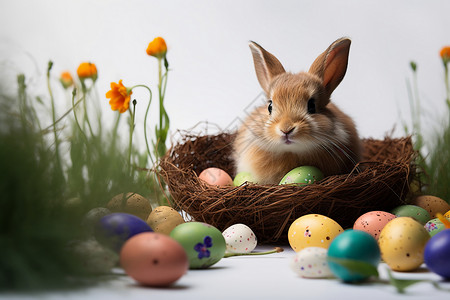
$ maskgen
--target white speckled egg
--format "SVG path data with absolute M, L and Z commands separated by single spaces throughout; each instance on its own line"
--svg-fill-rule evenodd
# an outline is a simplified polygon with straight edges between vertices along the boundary
M 297 252 L 291 262 L 291 269 L 298 275 L 305 278 L 321 278 L 334 277 L 328 265 L 327 258 L 327 249 L 320 247 L 309 247 L 301 250 L 302 251 Z
M 222 234 L 226 242 L 226 251 L 233 253 L 248 253 L 254 250 L 257 244 L 257 239 L 254 233 L 247 225 L 243 224 L 234 224 L 226 229 Z

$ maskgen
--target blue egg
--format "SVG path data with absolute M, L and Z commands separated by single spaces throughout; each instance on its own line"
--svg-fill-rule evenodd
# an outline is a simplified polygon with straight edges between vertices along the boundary
M 96 239 L 103 245 L 119 253 L 123 245 L 128 239 L 137 234 L 144 232 L 151 232 L 153 231 L 147 223 L 138 217 L 125 213 L 112 213 L 101 218 L 96 224 L 94 228 L 94 234 Z
M 376 240 L 369 234 L 364 231 L 349 229 L 337 236 L 331 243 L 328 250 L 328 257 L 330 258 L 345 259 L 370 264 L 376 268 L 381 260 L 380 250 Z M 366 279 L 371 276 L 350 269 L 338 263 L 329 260 L 329 267 L 333 274 L 345 282 L 358 282 Z
M 443 277 L 447 280 L 450 280 L 450 229 L 445 229 L 432 237 L 427 243 L 424 250 L 424 259 L 425 263 L 430 270 L 435 273 Z

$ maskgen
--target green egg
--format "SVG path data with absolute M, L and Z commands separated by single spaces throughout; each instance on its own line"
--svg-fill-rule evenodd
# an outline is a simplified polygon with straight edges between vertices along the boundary
M 433 219 L 432 219 L 427 222 L 424 227 L 428 232 L 430 235 L 432 237 L 438 233 L 446 229 L 445 225 L 437 218 Z
M 302 166 L 294 169 L 287 173 L 280 182 L 279 185 L 286 184 L 293 184 L 306 185 L 314 183 L 314 182 L 322 180 L 324 177 L 323 173 L 317 168 L 313 166 Z
M 239 172 L 235 177 L 233 181 L 234 186 L 239 186 L 245 183 L 246 182 L 252 183 L 256 183 L 256 182 L 253 176 L 250 172 Z
M 226 250 L 226 242 L 221 232 L 216 228 L 208 224 L 199 222 L 188 222 L 176 226 L 171 232 L 169 236 L 179 242 L 185 250 L 188 256 L 190 269 L 199 269 L 208 268 L 223 258 Z
M 423 225 L 425 225 L 431 218 L 430 214 L 424 209 L 418 206 L 414 205 L 401 205 L 403 206 L 399 206 L 392 210 L 392 214 L 396 215 L 396 217 L 411 217 L 422 224 Z

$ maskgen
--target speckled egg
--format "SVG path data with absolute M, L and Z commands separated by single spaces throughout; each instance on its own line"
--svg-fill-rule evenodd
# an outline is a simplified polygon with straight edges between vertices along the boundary
M 103 207 L 98 207 L 90 210 L 86 213 L 81 222 L 81 225 L 84 229 L 86 234 L 89 235 L 93 235 L 94 231 L 94 228 L 97 222 L 103 217 L 111 213 L 112 212 L 108 209 Z
M 294 169 L 287 173 L 282 179 L 279 184 L 281 185 L 286 184 L 293 184 L 306 185 L 314 183 L 314 182 L 322 180 L 324 177 L 323 173 L 317 167 L 311 166 L 302 166 Z
M 152 210 L 149 200 L 142 196 L 136 193 L 122 193 L 115 196 L 109 201 L 106 207 L 112 211 L 112 212 L 127 213 L 134 215 L 145 221 L 146 221 L 148 217 Z
M 154 232 L 160 233 L 164 234 L 169 235 L 174 228 L 180 224 L 184 223 L 183 217 L 174 209 L 168 206 L 159 206 L 154 209 L 150 214 L 147 220 L 147 224 L 152 228 Z
M 387 223 L 396 217 L 396 216 L 390 213 L 382 211 L 372 211 L 366 213 L 362 215 L 356 220 L 352 229 L 364 231 L 368 233 L 373 236 L 377 241 L 381 232 L 381 231 Z
M 427 230 L 431 237 L 442 231 L 447 228 L 445 226 L 439 218 L 435 218 L 427 222 L 424 227 Z M 450 222 L 450 219 L 449 220 Z
M 232 253 L 248 253 L 254 250 L 257 244 L 257 239 L 254 233 L 251 228 L 244 224 L 235 224 L 225 229 L 222 234 L 225 240 L 226 244 L 226 251 Z
M 428 211 L 432 219 L 436 217 L 436 213 L 440 213 L 443 214 L 448 211 L 450 210 L 450 204 L 438 197 L 429 195 L 423 195 L 415 198 L 413 204 L 423 208 L 424 209 Z
M 418 268 L 423 262 L 424 247 L 430 238 L 429 234 L 425 229 L 423 225 L 410 217 L 397 217 L 388 223 L 381 232 L 378 242 L 381 252 L 382 258 L 388 265 L 392 269 L 396 271 L 412 271 Z
M 256 183 L 256 180 L 255 180 L 253 175 L 249 172 L 241 172 L 237 174 L 236 175 L 233 181 L 234 186 L 239 186 L 247 182 L 248 183 Z
M 424 209 L 418 206 L 414 205 L 401 205 L 403 206 L 399 206 L 392 210 L 392 214 L 393 214 L 397 217 L 410 217 L 421 223 L 423 225 L 428 221 L 432 218 L 431 217 L 429 213 Z
M 327 249 L 320 247 L 307 247 L 296 253 L 292 260 L 290 265 L 292 270 L 298 275 L 305 278 L 325 278 L 334 277 L 328 265 L 327 258 Z
M 224 186 L 233 186 L 233 180 L 228 173 L 221 169 L 219 168 L 211 167 L 202 171 L 199 175 L 199 179 L 200 179 L 207 183 L 211 185 Z
M 345 230 L 335 221 L 325 216 L 317 214 L 309 214 L 301 217 L 294 221 L 291 225 L 288 232 L 288 238 L 291 248 L 297 252 L 308 247 L 317 247 L 328 248 L 333 239 L 339 234 Z

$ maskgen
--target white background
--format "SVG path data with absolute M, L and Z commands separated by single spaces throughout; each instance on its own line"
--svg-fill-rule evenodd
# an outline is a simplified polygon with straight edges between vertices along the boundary
M 347 76 L 333 95 L 333 101 L 356 120 L 361 137 L 381 138 L 397 124 L 396 135 L 403 135 L 402 119 L 409 121 L 409 104 L 406 81 L 411 79 L 410 60 L 418 62 L 418 75 L 425 131 L 432 132 L 445 116 L 443 69 L 439 54 L 440 47 L 450 44 L 450 1 L 400 0 L 284 1 L 250 0 L 211 1 L 95 0 L 0 0 L 0 73 L 5 92 L 15 93 L 15 75 L 25 72 L 30 92 L 48 99 L 45 89 L 45 73 L 48 60 L 54 61 L 53 84 L 60 112 L 69 106 L 67 96 L 58 87 L 57 79 L 62 71 L 69 70 L 73 73 L 82 61 L 92 61 L 99 69 L 98 92 L 105 123 L 110 124 L 116 113 L 111 111 L 104 95 L 109 89 L 110 82 L 122 79 L 125 85 L 149 84 L 156 93 L 156 60 L 145 53 L 148 43 L 156 36 L 164 37 L 169 47 L 168 58 L 171 66 L 166 101 L 167 109 L 171 118 L 171 130 L 188 129 L 201 121 L 214 122 L 224 129 L 238 117 L 246 116 L 244 110 L 260 93 L 247 43 L 254 40 L 276 55 L 289 71 L 307 70 L 315 57 L 337 38 L 347 36 L 353 39 Z M 293 253 L 289 252 L 269 258 L 239 258 L 221 261 L 211 270 L 189 272 L 171 289 L 145 289 L 135 286 L 130 278 L 123 278 L 123 283 L 71 295 L 71 300 L 83 297 L 116 299 L 131 296 L 144 299 L 157 295 L 165 298 L 202 299 L 207 297 L 251 299 L 255 297 L 275 299 L 280 298 L 330 298 L 335 295 L 345 295 L 347 299 L 376 298 L 390 299 L 401 298 L 390 286 L 367 285 L 349 286 L 335 281 L 298 279 L 288 266 Z M 430 295 L 440 294 L 429 284 L 425 283 L 409 289 L 414 299 L 429 299 Z M 137 127 L 142 127 L 142 116 L 147 96 L 144 90 L 134 92 L 140 110 Z M 410 277 L 437 279 L 435 275 L 418 272 Z M 156 117 L 155 105 L 152 114 Z
M 57 79 L 62 71 L 69 70 L 74 74 L 79 62 L 88 61 L 95 63 L 99 71 L 97 89 L 105 122 L 108 126 L 117 113 L 111 111 L 104 95 L 109 89 L 110 82 L 122 79 L 125 85 L 148 84 L 156 93 L 157 67 L 156 59 L 148 56 L 145 51 L 149 42 L 156 36 L 164 37 L 168 45 L 168 57 L 171 69 L 166 96 L 166 105 L 171 121 L 171 133 L 178 129 L 188 129 L 201 121 L 213 122 L 223 128 L 245 116 L 244 109 L 262 92 L 255 75 L 251 55 L 247 45 L 249 40 L 254 40 L 278 57 L 287 70 L 295 72 L 308 69 L 315 57 L 337 38 L 348 35 L 352 40 L 347 76 L 332 96 L 334 102 L 355 119 L 361 136 L 381 138 L 396 125 L 395 136 L 404 135 L 402 120 L 410 122 L 409 100 L 406 81 L 413 79 L 409 64 L 412 59 L 418 63 L 418 78 L 425 133 L 433 132 L 445 117 L 445 91 L 443 83 L 443 68 L 438 51 L 450 42 L 450 1 L 435 1 L 410 0 L 392 1 L 388 0 L 366 1 L 353 0 L 299 1 L 243 1 L 239 0 L 223 1 L 83 0 L 0 0 L 0 65 L 7 91 L 14 92 L 16 73 L 26 73 L 30 92 L 48 99 L 45 90 L 45 73 L 48 59 L 53 61 L 54 88 L 61 114 L 70 102 L 59 88 Z M 147 98 L 145 90 L 135 90 L 133 95 L 138 101 L 138 113 L 137 128 L 141 131 Z M 156 104 L 152 109 L 151 123 L 158 114 Z M 138 132 L 137 142 L 143 145 L 142 132 Z

